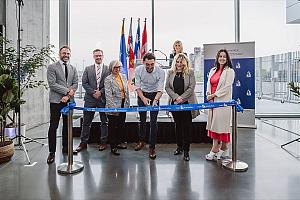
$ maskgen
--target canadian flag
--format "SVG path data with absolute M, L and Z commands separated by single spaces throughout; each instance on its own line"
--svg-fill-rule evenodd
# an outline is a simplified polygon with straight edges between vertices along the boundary
M 146 18 L 144 22 L 144 27 L 142 35 L 142 40 L 141 53 L 141 57 L 142 59 L 144 55 L 148 52 L 147 43 L 147 37 L 146 22 Z

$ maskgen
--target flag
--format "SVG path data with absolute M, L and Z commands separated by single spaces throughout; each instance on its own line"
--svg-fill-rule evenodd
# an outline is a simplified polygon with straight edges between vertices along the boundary
M 120 45 L 120 50 L 119 57 L 121 64 L 122 62 L 123 67 L 121 69 L 121 73 L 125 74 L 128 81 L 128 77 L 127 60 L 126 45 L 125 41 L 124 26 L 125 19 L 123 19 L 122 26 L 121 34 Z
M 142 35 L 142 39 L 141 54 L 141 58 L 148 52 L 147 45 L 147 37 L 146 22 L 146 18 L 144 22 L 144 27 Z
M 140 44 L 140 19 L 138 19 L 138 25 L 136 35 L 135 41 L 134 54 L 136 61 L 137 62 L 139 62 L 141 59 Z
M 128 50 L 128 58 L 129 56 L 128 63 L 129 75 L 128 80 L 130 84 L 132 79 L 133 79 L 134 75 L 134 61 L 135 61 L 133 49 L 133 45 L 132 28 L 132 18 L 131 18 L 129 31 L 127 47 L 128 48 L 127 52 Z

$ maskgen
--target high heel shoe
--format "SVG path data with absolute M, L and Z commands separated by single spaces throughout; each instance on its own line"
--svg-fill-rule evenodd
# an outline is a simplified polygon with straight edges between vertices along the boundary
M 205 156 L 206 160 L 210 160 L 209 161 L 213 160 L 216 154 L 217 153 L 215 153 L 211 151 L 210 152 L 210 153 Z
M 188 151 L 184 151 L 184 155 L 183 159 L 186 161 L 189 161 L 190 160 L 189 153 Z

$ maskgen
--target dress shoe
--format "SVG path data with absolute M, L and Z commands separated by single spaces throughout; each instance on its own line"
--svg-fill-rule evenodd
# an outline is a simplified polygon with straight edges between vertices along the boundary
M 156 153 L 154 148 L 150 148 L 149 151 L 149 158 L 154 159 L 156 158 Z
M 47 163 L 50 164 L 54 162 L 55 160 L 55 153 L 49 153 L 47 160 Z
M 124 144 L 118 144 L 117 147 L 119 149 L 127 149 L 127 146 Z
M 174 155 L 178 155 L 182 154 L 182 149 L 181 148 L 177 148 L 174 152 Z
M 189 153 L 188 151 L 184 151 L 184 155 L 183 159 L 186 161 L 189 161 L 190 160 Z
M 135 147 L 135 151 L 139 151 L 140 150 L 145 146 L 145 142 L 139 141 L 137 145 Z
M 119 156 L 120 154 L 117 148 L 113 148 L 112 150 L 111 148 L 111 153 L 115 155 Z
M 100 144 L 99 147 L 99 151 L 102 151 L 106 149 L 107 148 L 107 144 Z
M 79 152 L 85 149 L 87 149 L 87 144 L 81 142 L 77 148 L 76 149 L 77 152 Z

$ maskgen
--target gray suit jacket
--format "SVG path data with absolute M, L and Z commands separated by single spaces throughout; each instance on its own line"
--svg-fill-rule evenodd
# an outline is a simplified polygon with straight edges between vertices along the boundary
M 98 100 L 93 97 L 94 92 L 97 88 L 97 83 L 96 76 L 95 65 L 93 64 L 94 65 L 87 66 L 84 71 L 82 78 L 82 85 L 86 92 L 85 93 L 84 100 L 88 102 L 97 102 Z M 109 70 L 107 66 L 105 65 L 103 65 L 102 73 L 101 75 L 99 87 L 101 94 L 100 102 L 103 104 L 105 104 L 105 95 L 104 82 L 105 78 L 109 75 Z
M 69 89 L 77 90 L 78 86 L 78 76 L 77 71 L 75 67 L 71 65 L 68 65 L 68 77 L 66 82 L 65 75 L 65 74 L 60 63 L 59 62 L 55 62 L 55 63 L 49 65 L 47 71 L 47 76 L 48 84 L 50 89 L 49 96 L 49 102 L 52 103 L 60 103 L 60 101 L 62 97 L 67 95 Z M 69 99 L 72 101 L 75 99 Z

